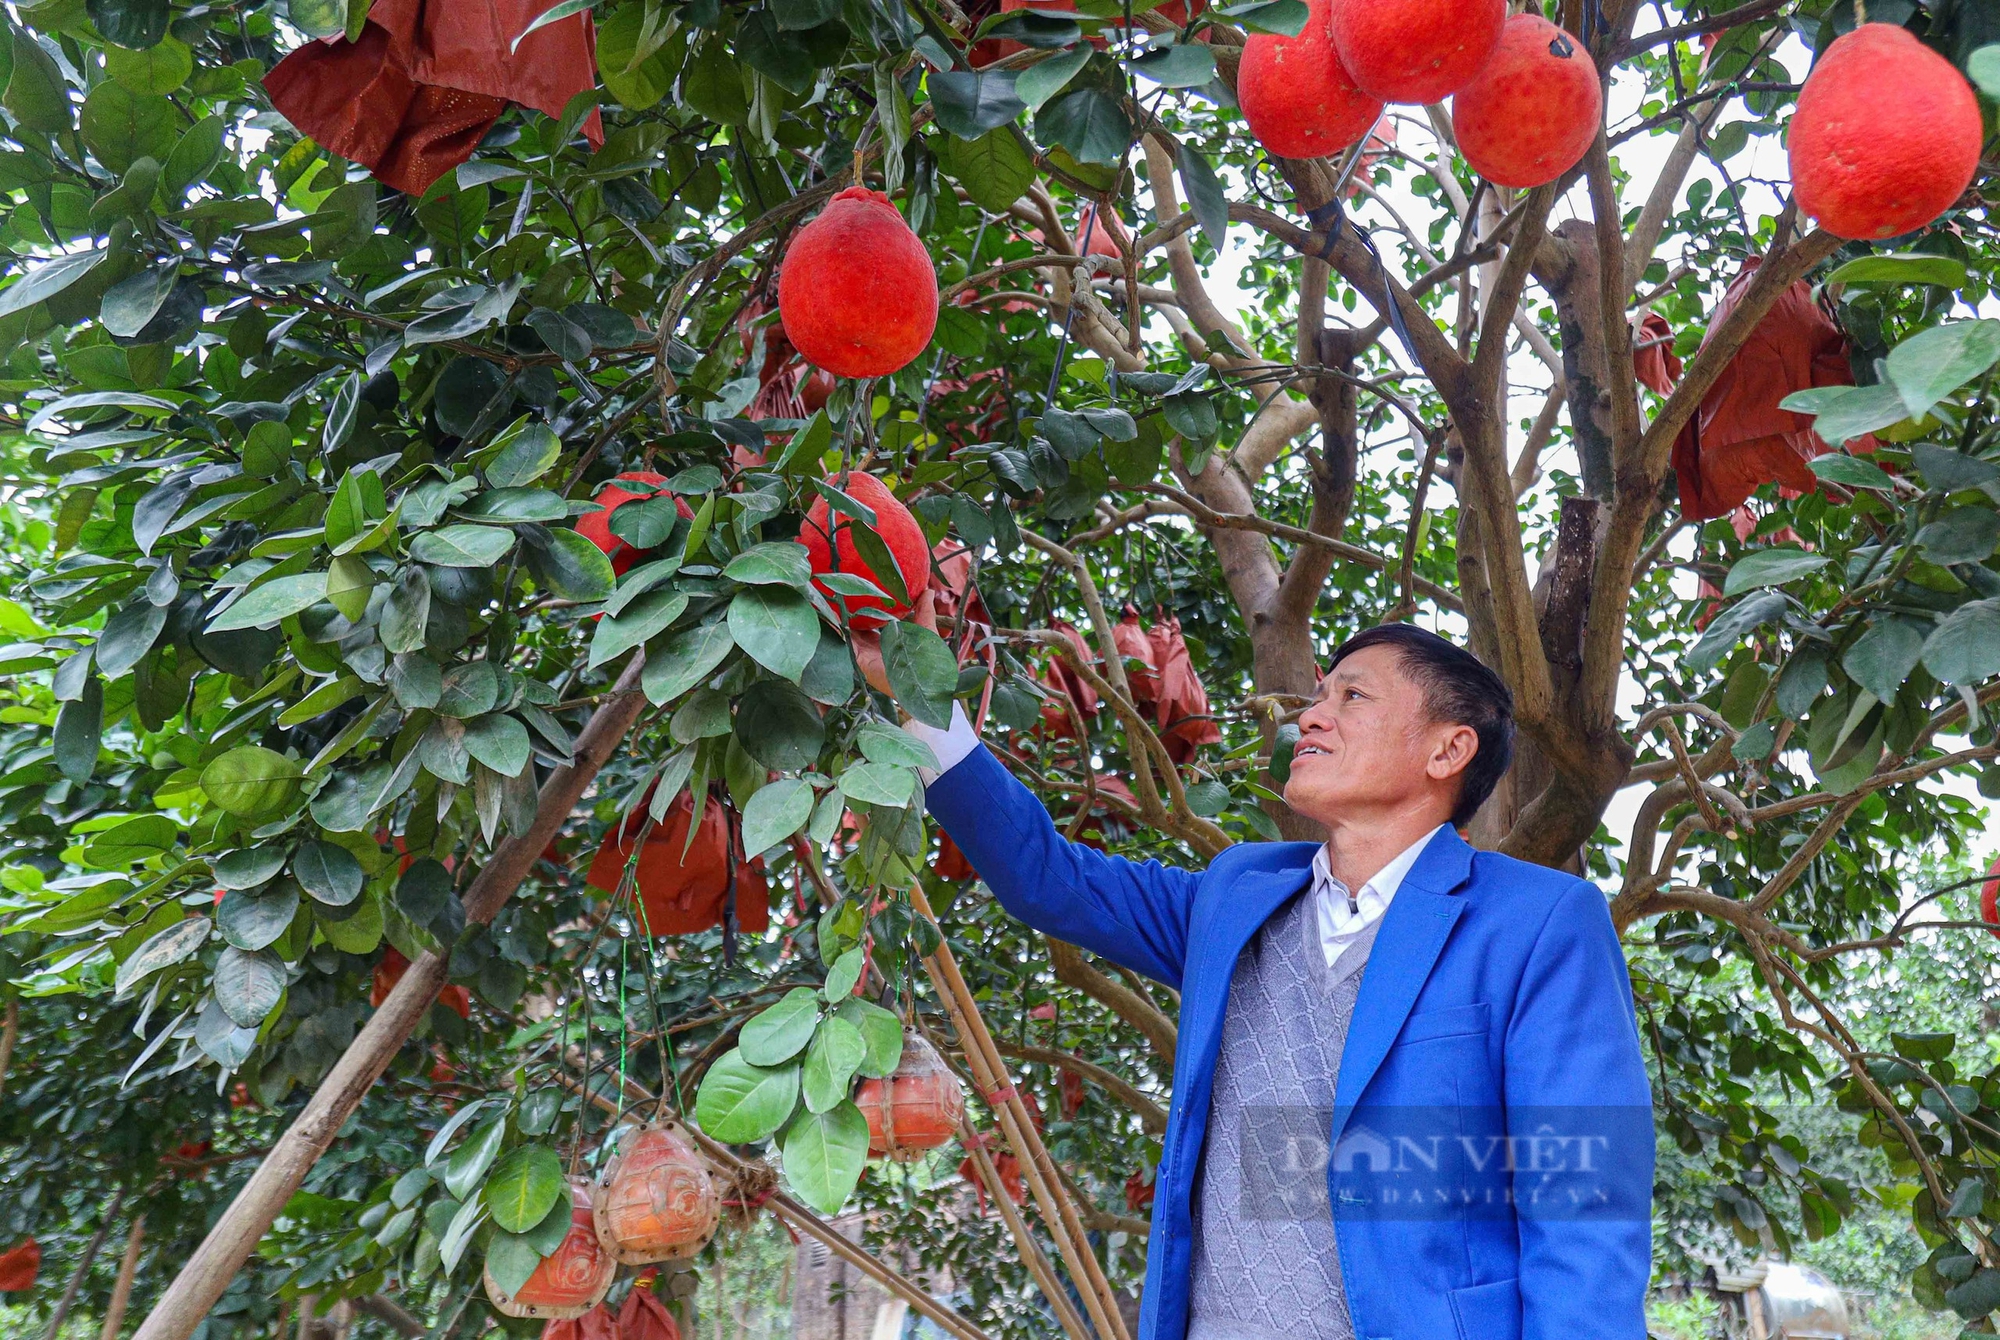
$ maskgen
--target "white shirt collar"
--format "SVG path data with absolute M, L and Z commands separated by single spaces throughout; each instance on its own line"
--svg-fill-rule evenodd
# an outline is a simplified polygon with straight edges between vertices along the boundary
M 1316 851 L 1312 867 L 1313 889 L 1321 945 L 1330 966 L 1350 942 L 1383 916 L 1401 885 L 1429 843 L 1449 825 L 1440 825 L 1402 851 L 1356 891 L 1349 891 L 1330 871 L 1327 848 L 1324 844 Z

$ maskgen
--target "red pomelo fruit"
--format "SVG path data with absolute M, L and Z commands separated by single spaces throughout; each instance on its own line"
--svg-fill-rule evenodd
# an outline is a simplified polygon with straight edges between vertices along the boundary
M 601 508 L 577 518 L 575 529 L 609 557 L 615 572 L 622 574 L 634 566 L 650 551 L 638 549 L 610 531 L 611 514 L 627 504 L 666 494 L 666 477 L 649 470 L 622 473 L 604 486 L 594 497 Z M 691 517 L 693 513 L 684 500 L 674 499 L 676 507 L 682 517 Z M 633 484 L 641 486 L 635 490 L 623 486 Z
M 1588 52 L 1571 36 L 1538 14 L 1521 14 L 1508 19 L 1499 47 L 1475 80 L 1455 95 L 1452 112 L 1454 130 L 1464 158 L 1476 171 L 1498 185 L 1517 188 L 1535 187 L 1557 179 L 1583 158 L 1601 123 L 1602 93 L 1598 73 Z
M 2000 859 L 1996 859 L 1988 871 L 1989 878 L 1983 884 L 1980 897 L 1981 918 L 1993 929 L 1991 933 L 2000 938 Z
M 1246 42 L 1239 70 L 1237 86 L 1238 101 L 1253 135 L 1270 154 L 1293 159 L 1324 157 L 1345 149 L 1366 134 L 1379 118 L 1384 103 L 1360 91 L 1335 50 L 1328 24 L 1329 0 L 1313 0 L 1305 27 L 1293 38 L 1257 33 Z
M 939 293 L 935 270 L 927 251 L 885 194 L 854 186 L 835 195 L 826 208 L 794 237 L 781 266 L 778 290 L 779 310 L 787 339 L 813 364 L 843 377 L 872 377 L 892 374 L 914 360 L 930 342 L 938 317 Z
M 1951 64 L 1902 27 L 1868 22 L 1832 42 L 1807 78 L 1790 124 L 1788 150 L 1796 200 L 1801 210 L 1835 236 L 1872 241 L 1912 232 L 1936 219 L 1963 194 L 1978 166 L 1983 131 L 1977 100 L 1966 80 Z
M 1474 81 L 1497 47 L 1507 16 L 1506 0 L 1330 0 L 1329 25 L 1334 46 L 1354 82 L 1367 94 L 1393 103 L 1424 104 L 1439 102 Z
M 840 572 L 862 577 L 892 595 L 888 599 L 867 595 L 841 597 L 824 582 L 815 583 L 835 606 L 844 598 L 852 626 L 862 629 L 877 628 L 892 618 L 905 617 L 911 607 L 893 598 L 893 583 L 883 580 L 863 557 L 854 536 L 857 523 L 850 517 L 834 513 L 823 496 L 810 507 L 799 537 L 807 550 L 814 574 Z M 892 556 L 908 593 L 913 599 L 930 584 L 930 547 L 919 522 L 881 480 L 871 475 L 855 473 L 831 476 L 829 482 L 875 513 L 875 531 Z

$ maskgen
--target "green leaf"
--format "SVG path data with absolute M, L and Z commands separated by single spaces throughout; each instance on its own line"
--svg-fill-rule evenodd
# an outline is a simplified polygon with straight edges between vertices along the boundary
M 216 633 L 243 629 L 274 627 L 284 619 L 299 613 L 326 597 L 327 574 L 321 571 L 276 578 L 249 590 L 207 625 L 207 632 Z
M 2000 359 L 2000 319 L 1983 319 L 1955 322 L 1927 329 L 1905 340 L 1891 350 L 1884 364 L 1888 382 L 1898 391 L 1911 417 L 1920 417 L 1953 391 L 1981 374 Z
M 379 629 L 380 640 L 387 651 L 397 655 L 412 654 L 423 650 L 431 603 L 431 587 L 423 569 L 415 564 L 404 569 L 391 589 L 381 614 Z
M 888 679 L 898 702 L 917 720 L 939 729 L 949 728 L 951 716 L 951 700 L 957 684 L 957 660 L 938 635 L 911 622 L 889 622 L 881 631 L 881 650 Z
M 812 1038 L 818 1019 L 818 994 L 810 988 L 800 987 L 790 991 L 776 1003 L 754 1016 L 743 1025 L 739 1037 L 739 1045 L 743 1058 L 751 1064 L 766 1067 L 778 1066 L 797 1056 Z
M 569 509 L 562 496 L 550 490 L 524 487 L 494 488 L 476 497 L 459 509 L 466 515 L 499 522 L 547 522 L 565 519 Z
M 244 890 L 228 890 L 215 908 L 215 926 L 227 943 L 245 951 L 264 949 L 277 941 L 291 927 L 300 903 L 298 888 L 290 881 L 283 881 L 264 894 L 253 894 Z
M 12 49 L 13 66 L 0 101 L 26 128 L 48 134 L 68 131 L 74 122 L 61 68 L 31 33 L 15 28 Z
M 1153 49 L 1130 63 L 1134 72 L 1161 86 L 1171 88 L 1200 88 L 1212 82 L 1218 75 L 1212 50 L 1202 43 L 1194 42 Z
M 1921 284 L 1956 290 L 1966 282 L 1967 270 L 1963 262 L 1951 257 L 1914 253 L 1886 253 L 1860 257 L 1843 264 L 1825 278 L 1825 283 L 1900 285 Z
M 857 945 L 839 954 L 830 968 L 823 989 L 823 995 L 828 1002 L 836 1004 L 842 1000 L 853 995 L 865 966 L 865 952 L 862 946 Z
M 319 840 L 311 840 L 302 844 L 292 859 L 293 877 L 317 901 L 328 906 L 345 907 L 360 896 L 366 875 L 356 857 L 343 846 Z
M 79 784 L 88 781 L 95 769 L 102 739 L 104 710 L 103 681 L 95 674 L 88 676 L 78 698 L 62 704 L 58 712 L 52 740 L 52 753 L 59 772 L 71 781 Z
M 852 1101 L 844 1100 L 827 1112 L 802 1114 L 787 1127 L 781 1141 L 785 1179 L 802 1200 L 822 1214 L 832 1215 L 839 1211 L 853 1191 L 865 1167 L 869 1142 L 867 1121 Z
M 736 645 L 727 620 L 713 619 L 707 623 L 683 630 L 669 638 L 663 646 L 649 651 L 642 675 L 642 686 L 649 701 L 656 705 L 663 705 L 677 698 L 709 677 Z
M 1970 686 L 1978 684 L 2000 671 L 2000 599 L 1986 599 L 1962 605 L 1938 625 L 1924 642 L 1923 663 L 1938 679 L 1949 684 Z
M 229 1019 L 241 1028 L 257 1027 L 281 1001 L 286 985 L 286 975 L 283 963 L 269 951 L 246 951 L 230 946 L 223 950 L 216 963 L 213 980 L 215 999 Z
M 737 555 L 723 569 L 723 576 L 743 583 L 755 585 L 784 585 L 794 587 L 803 592 L 809 586 L 812 575 L 809 556 L 804 546 L 796 541 L 782 541 L 757 544 Z
M 975 140 L 990 131 L 1014 121 L 1027 108 L 1015 92 L 1017 77 L 1012 71 L 954 72 L 935 72 L 927 76 L 926 85 L 938 124 L 952 135 L 964 140 Z
M 1893 480 L 1876 465 L 1858 457 L 1840 453 L 1833 453 L 1817 457 L 1808 462 L 1808 467 L 1819 479 L 1851 488 L 1893 489 Z
M 775 847 L 798 831 L 811 815 L 814 797 L 810 784 L 798 778 L 782 778 L 758 789 L 743 808 L 742 837 L 745 851 L 754 856 Z
M 21 278 L 0 293 L 0 317 L 9 316 L 61 293 L 101 263 L 109 253 L 104 250 L 95 250 L 56 258 L 27 269 Z
M 160 814 L 145 814 L 128 819 L 90 838 L 84 845 L 85 860 L 100 870 L 121 867 L 172 850 L 180 831 L 173 821 Z
M 144 329 L 157 313 L 174 287 L 178 266 L 170 263 L 165 265 L 149 265 L 115 284 L 105 292 L 99 308 L 99 320 L 108 333 L 121 338 L 131 338 Z
M 1831 561 L 1827 556 L 1789 547 L 1778 547 L 1754 552 L 1737 561 L 1731 568 L 1725 582 L 1724 594 L 1731 596 L 1763 587 L 1777 586 L 1815 573 Z
M 1933 490 L 1948 494 L 1974 488 L 1988 487 L 2000 481 L 2000 467 L 1989 461 L 1946 447 L 1924 442 L 1911 444 L 1912 459 L 1927 485 Z
M 267 748 L 246 745 L 230 750 L 210 763 L 201 774 L 200 785 L 212 802 L 230 814 L 246 818 L 260 818 L 276 814 L 291 805 L 304 771 L 298 762 Z
M 1067 93 L 1038 111 L 1034 123 L 1036 140 L 1045 145 L 1061 145 L 1083 163 L 1114 164 L 1119 162 L 1133 140 L 1133 127 L 1119 101 L 1103 89 L 1087 86 Z
M 1219 250 L 1225 245 L 1228 220 L 1228 200 L 1225 186 L 1205 157 L 1187 144 L 1176 142 L 1176 159 L 1179 175 L 1190 207 L 1210 243 Z M 1129 477 L 1120 473 L 1121 480 Z
M 581 603 L 602 600 L 614 590 L 616 574 L 608 557 L 586 537 L 570 529 L 552 529 L 544 532 L 546 545 L 530 544 L 526 552 L 528 566 L 535 579 L 554 596 Z
M 133 50 L 114 45 L 105 50 L 105 71 L 110 78 L 139 93 L 162 95 L 171 93 L 187 81 L 194 68 L 193 55 L 188 45 L 172 37 L 165 37 L 146 50 Z
M 479 1188 L 500 1152 L 506 1133 L 506 1117 L 503 1111 L 487 1117 L 455 1150 L 446 1166 L 443 1181 L 448 1192 L 456 1199 L 463 1201 Z
M 1964 563 L 1983 563 L 2000 545 L 2000 516 L 1987 506 L 1962 506 L 1948 510 L 1920 530 L 1915 538 L 1929 560 L 1942 566 Z
M 783 771 L 796 771 L 810 767 L 816 761 L 825 741 L 825 725 L 812 700 L 796 685 L 784 680 L 763 680 L 751 686 L 739 702 L 735 732 L 747 753 L 767 767 Z
M 1891 615 L 1878 615 L 1842 658 L 1842 664 L 1854 681 L 1883 702 L 1893 702 L 1905 681 L 1918 662 L 1925 640 L 1923 632 L 1910 622 Z
M 883 762 L 862 762 L 851 765 L 840 775 L 840 791 L 851 800 L 870 804 L 897 807 L 908 806 L 915 792 L 916 776 L 909 768 Z
M 560 1200 L 565 1199 L 566 1186 L 561 1159 L 554 1150 L 538 1145 L 523 1145 L 507 1152 L 494 1166 L 485 1184 L 486 1201 L 496 1225 L 509 1233 L 525 1233 L 539 1223 Z
M 973 201 L 991 212 L 1001 212 L 1016 201 L 1036 179 L 1035 163 L 1012 129 L 1003 125 L 971 140 L 947 135 L 937 145 L 939 164 L 946 174 L 963 186 Z
M 858 1029 L 866 1047 L 866 1055 L 859 1068 L 862 1075 L 874 1078 L 886 1078 L 894 1074 L 900 1063 L 904 1044 L 902 1024 L 893 1011 L 853 996 L 842 1000 L 834 1013 Z
M 1058 53 L 1019 72 L 1015 87 L 1015 94 L 1029 112 L 1035 111 L 1064 88 L 1088 62 L 1094 51 L 1086 44 L 1081 44 L 1071 49 Z
M 1853 439 L 1898 422 L 1908 415 L 1899 392 L 1887 384 L 1866 387 L 1846 386 L 1813 388 L 1786 396 L 1780 403 L 1780 408 L 1815 416 L 1813 429 L 1831 445 L 1838 448 Z
M 281 847 L 261 846 L 229 853 L 213 863 L 213 872 L 216 883 L 225 889 L 253 889 L 273 878 L 285 865 L 286 853 Z
M 493 713 L 476 717 L 466 723 L 463 744 L 472 758 L 501 776 L 511 778 L 521 776 L 527 768 L 531 757 L 531 743 L 527 729 L 521 722 L 506 714 Z
M 165 606 L 157 606 L 142 596 L 107 619 L 94 651 L 98 671 L 108 680 L 115 680 L 134 667 L 151 649 L 165 624 L 169 609 Z
M 641 596 L 619 615 L 602 619 L 597 625 L 590 648 L 588 665 L 594 668 L 647 641 L 673 623 L 687 608 L 689 596 L 681 591 L 653 591 Z
M 814 1034 L 803 1063 L 801 1079 L 802 1095 L 807 1111 L 814 1114 L 825 1113 L 846 1099 L 854 1076 L 867 1055 L 867 1048 L 858 1029 L 853 1024 L 836 1016 L 823 1020 Z
M 116 995 L 123 996 L 136 984 L 156 972 L 179 963 L 191 956 L 206 942 L 212 924 L 207 917 L 193 916 L 181 920 L 151 936 L 118 966 L 114 981 Z
M 1975 49 L 1967 59 L 1965 69 L 1969 77 L 1989 99 L 2000 101 L 2000 44 L 1988 44 Z
M 1267 33 L 1287 37 L 1297 36 L 1304 28 L 1309 16 L 1308 6 L 1299 0 L 1250 0 L 1242 3 L 1217 8 L 1216 13 L 1234 21 L 1236 25 L 1250 31 Z
M 809 598 L 798 591 L 782 586 L 750 587 L 739 591 L 730 603 L 727 618 L 730 635 L 743 650 L 765 668 L 796 683 L 813 656 L 819 640 L 819 618 Z
M 707 1071 L 698 1090 L 695 1115 L 698 1126 L 709 1138 L 732 1145 L 759 1142 L 781 1129 L 796 1107 L 800 1085 L 800 1066 L 795 1063 L 772 1069 L 755 1066 L 743 1058 L 740 1049 L 731 1049 Z
M 105 167 L 122 177 L 138 158 L 147 157 L 163 163 L 173 151 L 180 134 L 180 117 L 167 97 L 141 93 L 117 82 L 107 81 L 96 86 L 84 101 L 78 128 L 86 144 Z
M 867 758 L 873 761 L 901 765 L 905 767 L 939 769 L 939 760 L 929 745 L 908 732 L 879 721 L 867 721 L 856 736 L 856 743 Z
M 492 457 L 485 463 L 484 472 L 487 483 L 496 488 L 517 488 L 533 483 L 555 465 L 561 454 L 561 441 L 546 424 L 524 420 L 519 426 L 496 441 Z
M 211 115 L 201 119 L 181 134 L 163 167 L 160 188 L 170 202 L 178 206 L 190 188 L 208 175 L 219 163 L 225 142 L 226 123 L 221 116 Z
M 420 534 L 411 541 L 410 553 L 417 561 L 448 567 L 493 568 L 513 549 L 515 537 L 511 531 L 490 527 L 458 524 Z
M 541 1263 L 543 1256 L 525 1236 L 497 1230 L 488 1244 L 485 1261 L 485 1272 L 504 1295 L 517 1294 Z M 401 1213 L 414 1214 L 413 1209 Z

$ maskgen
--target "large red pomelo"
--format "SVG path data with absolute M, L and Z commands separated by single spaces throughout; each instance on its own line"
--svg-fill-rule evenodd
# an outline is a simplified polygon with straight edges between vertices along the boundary
M 1867 22 L 1831 43 L 1806 80 L 1790 125 L 1788 151 L 1797 204 L 1829 232 L 1845 238 L 1873 240 L 1906 234 L 1928 224 L 1952 205 L 1970 184 L 1979 160 L 1983 130 L 1977 100 L 1966 80 L 1952 65 L 1901 26 Z
M 1360 91 L 1335 50 L 1328 25 L 1329 0 L 1312 0 L 1306 25 L 1295 37 L 1254 34 L 1245 45 L 1237 81 L 1238 101 L 1253 135 L 1268 152 L 1286 158 L 1307 159 L 1335 154 L 1361 138 L 1379 118 L 1384 103 Z
M 930 547 L 919 522 L 882 481 L 870 474 L 832 475 L 829 482 L 875 513 L 875 530 L 888 549 L 912 599 L 928 587 L 930 578 Z M 814 574 L 841 572 L 861 576 L 887 592 L 892 589 L 863 558 L 853 535 L 856 524 L 850 517 L 834 514 L 822 496 L 809 509 L 798 539 L 807 549 Z M 910 606 L 894 600 L 865 595 L 844 597 L 852 626 L 864 629 L 879 627 L 889 619 L 907 616 Z M 841 598 L 824 583 L 815 584 L 836 605 Z
M 1521 14 L 1508 19 L 1498 48 L 1475 80 L 1455 95 L 1452 113 L 1454 129 L 1463 157 L 1476 171 L 1498 185 L 1516 188 L 1535 187 L 1554 180 L 1580 161 L 1594 138 L 1601 122 L 1602 94 L 1598 73 L 1588 52 L 1567 33 L 1538 14 Z
M 935 270 L 927 251 L 885 194 L 854 186 L 835 195 L 824 210 L 794 237 L 781 266 L 778 291 L 779 309 L 786 336 L 807 360 L 841 377 L 871 377 L 891 374 L 913 361 L 929 343 L 938 318 L 939 292 Z
M 637 549 L 610 531 L 611 514 L 627 503 L 648 499 L 665 493 L 666 476 L 650 471 L 633 471 L 618 475 L 594 496 L 600 510 L 587 513 L 577 519 L 574 527 L 610 558 L 615 572 L 622 574 L 638 563 L 649 551 Z M 684 501 L 676 498 L 676 508 L 682 517 L 692 517 L 692 511 Z M 637 491 L 626 488 L 621 484 L 636 484 L 641 486 Z
M 1389 102 L 1424 104 L 1438 102 L 1474 81 L 1497 47 L 1507 18 L 1506 0 L 1330 0 L 1329 23 L 1333 44 L 1347 70 L 1362 91 Z
M 1983 884 L 1980 897 L 1981 918 L 1994 928 L 1991 933 L 2000 938 L 2000 859 L 1996 859 L 1988 871 L 1989 878 Z

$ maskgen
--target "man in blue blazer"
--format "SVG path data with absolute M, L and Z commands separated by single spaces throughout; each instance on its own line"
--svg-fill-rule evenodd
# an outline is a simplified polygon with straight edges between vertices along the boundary
M 1140 1340 L 1644 1340 L 1643 1302 L 1650 1278 L 1651 1108 L 1626 967 L 1601 891 L 1584 880 L 1469 847 L 1458 834 L 1508 768 L 1512 747 L 1511 695 L 1472 655 L 1431 633 L 1400 623 L 1365 631 L 1339 648 L 1301 725 L 1285 800 L 1328 830 L 1327 842 L 1238 844 L 1197 872 L 1126 860 L 1063 840 L 1041 803 L 981 746 L 960 712 L 948 732 L 910 723 L 944 765 L 927 792 L 928 806 L 1011 914 L 1182 992 L 1173 1102 L 1157 1176 Z

